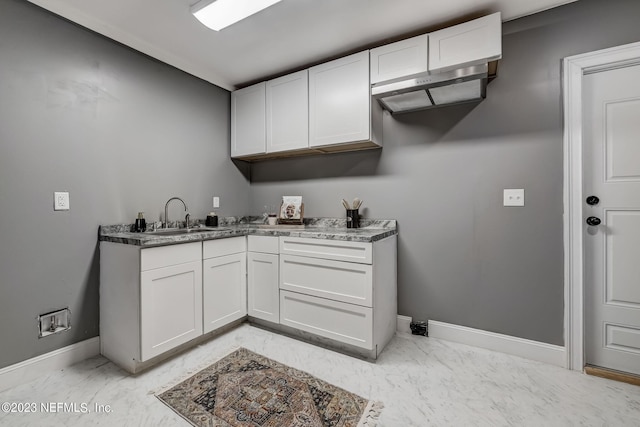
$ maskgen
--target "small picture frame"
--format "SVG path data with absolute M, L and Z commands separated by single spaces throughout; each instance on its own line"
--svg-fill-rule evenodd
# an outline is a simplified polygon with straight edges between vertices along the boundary
M 279 224 L 291 224 L 302 225 L 304 216 L 304 205 L 302 202 L 302 196 L 283 196 L 281 205 L 280 206 L 278 221 Z

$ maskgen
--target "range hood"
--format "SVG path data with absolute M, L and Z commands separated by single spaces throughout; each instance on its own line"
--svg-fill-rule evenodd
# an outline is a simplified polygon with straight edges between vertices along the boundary
M 486 97 L 486 88 L 489 76 L 489 67 L 488 63 L 432 74 L 426 73 L 408 78 L 400 78 L 378 83 L 372 86 L 371 94 L 384 108 L 394 114 L 468 102 L 480 101 Z

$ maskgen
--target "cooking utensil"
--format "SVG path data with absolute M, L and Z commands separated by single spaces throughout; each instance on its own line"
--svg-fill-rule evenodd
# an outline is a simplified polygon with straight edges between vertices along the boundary
M 357 197 L 356 197 L 353 202 L 353 209 L 359 209 L 359 208 L 362 204 L 362 200 Z
M 351 208 L 348 202 L 344 199 L 342 199 L 342 203 L 346 210 L 351 209 Z

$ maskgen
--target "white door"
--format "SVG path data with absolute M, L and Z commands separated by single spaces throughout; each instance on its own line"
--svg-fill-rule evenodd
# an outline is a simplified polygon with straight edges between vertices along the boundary
M 232 92 L 231 97 L 231 157 L 237 157 L 266 153 L 266 82 L 261 83 Z
M 203 260 L 203 313 L 204 333 L 210 332 L 245 316 L 247 312 L 246 261 L 246 254 L 242 252 Z
M 315 147 L 366 140 L 370 138 L 371 103 L 370 89 L 369 52 L 365 51 L 309 68 L 309 147 Z
M 141 306 L 140 310 L 141 346 L 141 361 L 146 361 L 192 339 L 202 335 L 202 262 L 196 261 L 162 268 L 158 268 L 141 272 Z
M 266 140 L 268 153 L 308 148 L 309 144 L 308 89 L 308 74 L 307 69 L 266 82 Z
M 583 216 L 585 231 L 585 347 L 587 364 L 633 373 L 640 374 L 640 83 L 640 64 L 597 72 L 584 76 L 583 119 L 584 141 L 584 195 Z
M 277 323 L 279 323 L 279 256 L 275 254 L 270 254 L 254 252 L 249 252 L 247 256 L 248 268 L 248 315 L 257 318 Z

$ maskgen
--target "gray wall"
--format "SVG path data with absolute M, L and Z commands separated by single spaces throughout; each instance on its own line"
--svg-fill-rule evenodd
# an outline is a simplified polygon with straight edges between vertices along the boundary
M 98 291 L 99 266 L 97 234 L 99 224 L 132 223 L 138 211 L 145 211 L 148 219 L 158 219 L 166 201 L 175 194 L 185 199 L 193 217 L 202 218 L 211 210 L 211 196 L 221 196 L 222 214 L 238 214 L 248 211 L 249 184 L 242 171 L 229 160 L 229 93 L 65 21 L 22 0 L 0 0 L 0 325 L 0 368 L 97 335 L 99 331 Z M 67 306 L 71 308 L 73 325 L 71 331 L 37 339 L 36 315 Z M 71 211 L 53 212 L 53 191 L 69 191 Z M 176 206 L 170 211 L 176 219 L 183 209 Z
M 488 86 L 488 97 L 483 103 L 384 117 L 384 150 L 310 158 L 269 161 L 252 166 L 251 200 L 253 212 L 259 212 L 264 204 L 276 203 L 282 195 L 303 195 L 307 216 L 340 216 L 345 214 L 339 199 L 364 198 L 365 216 L 376 218 L 394 218 L 399 221 L 398 274 L 398 313 L 420 319 L 432 319 L 563 346 L 563 264 L 562 191 L 563 175 L 561 61 L 564 57 L 640 40 L 640 3 L 636 0 L 582 0 L 566 6 L 504 24 L 503 55 L 497 79 Z M 506 208 L 501 205 L 503 188 L 525 188 L 525 208 Z
M 246 165 L 229 162 L 229 93 L 67 22 L 21 0 L 0 0 L 0 325 L 0 368 L 97 335 L 99 330 L 97 225 L 131 222 L 138 210 L 144 210 L 148 219 L 158 219 L 167 198 L 177 194 L 186 200 L 194 217 L 202 217 L 210 210 L 211 196 L 221 196 L 223 216 L 260 212 L 263 205 L 276 203 L 283 194 L 303 194 L 308 216 L 343 216 L 339 198 L 363 197 L 366 217 L 399 219 L 399 313 L 422 319 L 434 319 L 556 344 L 563 344 L 562 177 L 562 128 L 560 66 L 562 57 L 640 40 L 640 3 L 635 0 L 585 0 L 504 25 L 504 54 L 498 79 L 489 85 L 488 99 L 478 105 L 461 106 L 384 118 L 384 150 L 265 162 L 252 166 L 252 185 L 245 180 Z M 35 316 L 66 306 L 72 308 L 73 330 L 38 340 Z M 526 208 L 502 208 L 502 188 L 526 188 Z M 70 191 L 71 211 L 52 212 L 53 191 Z

